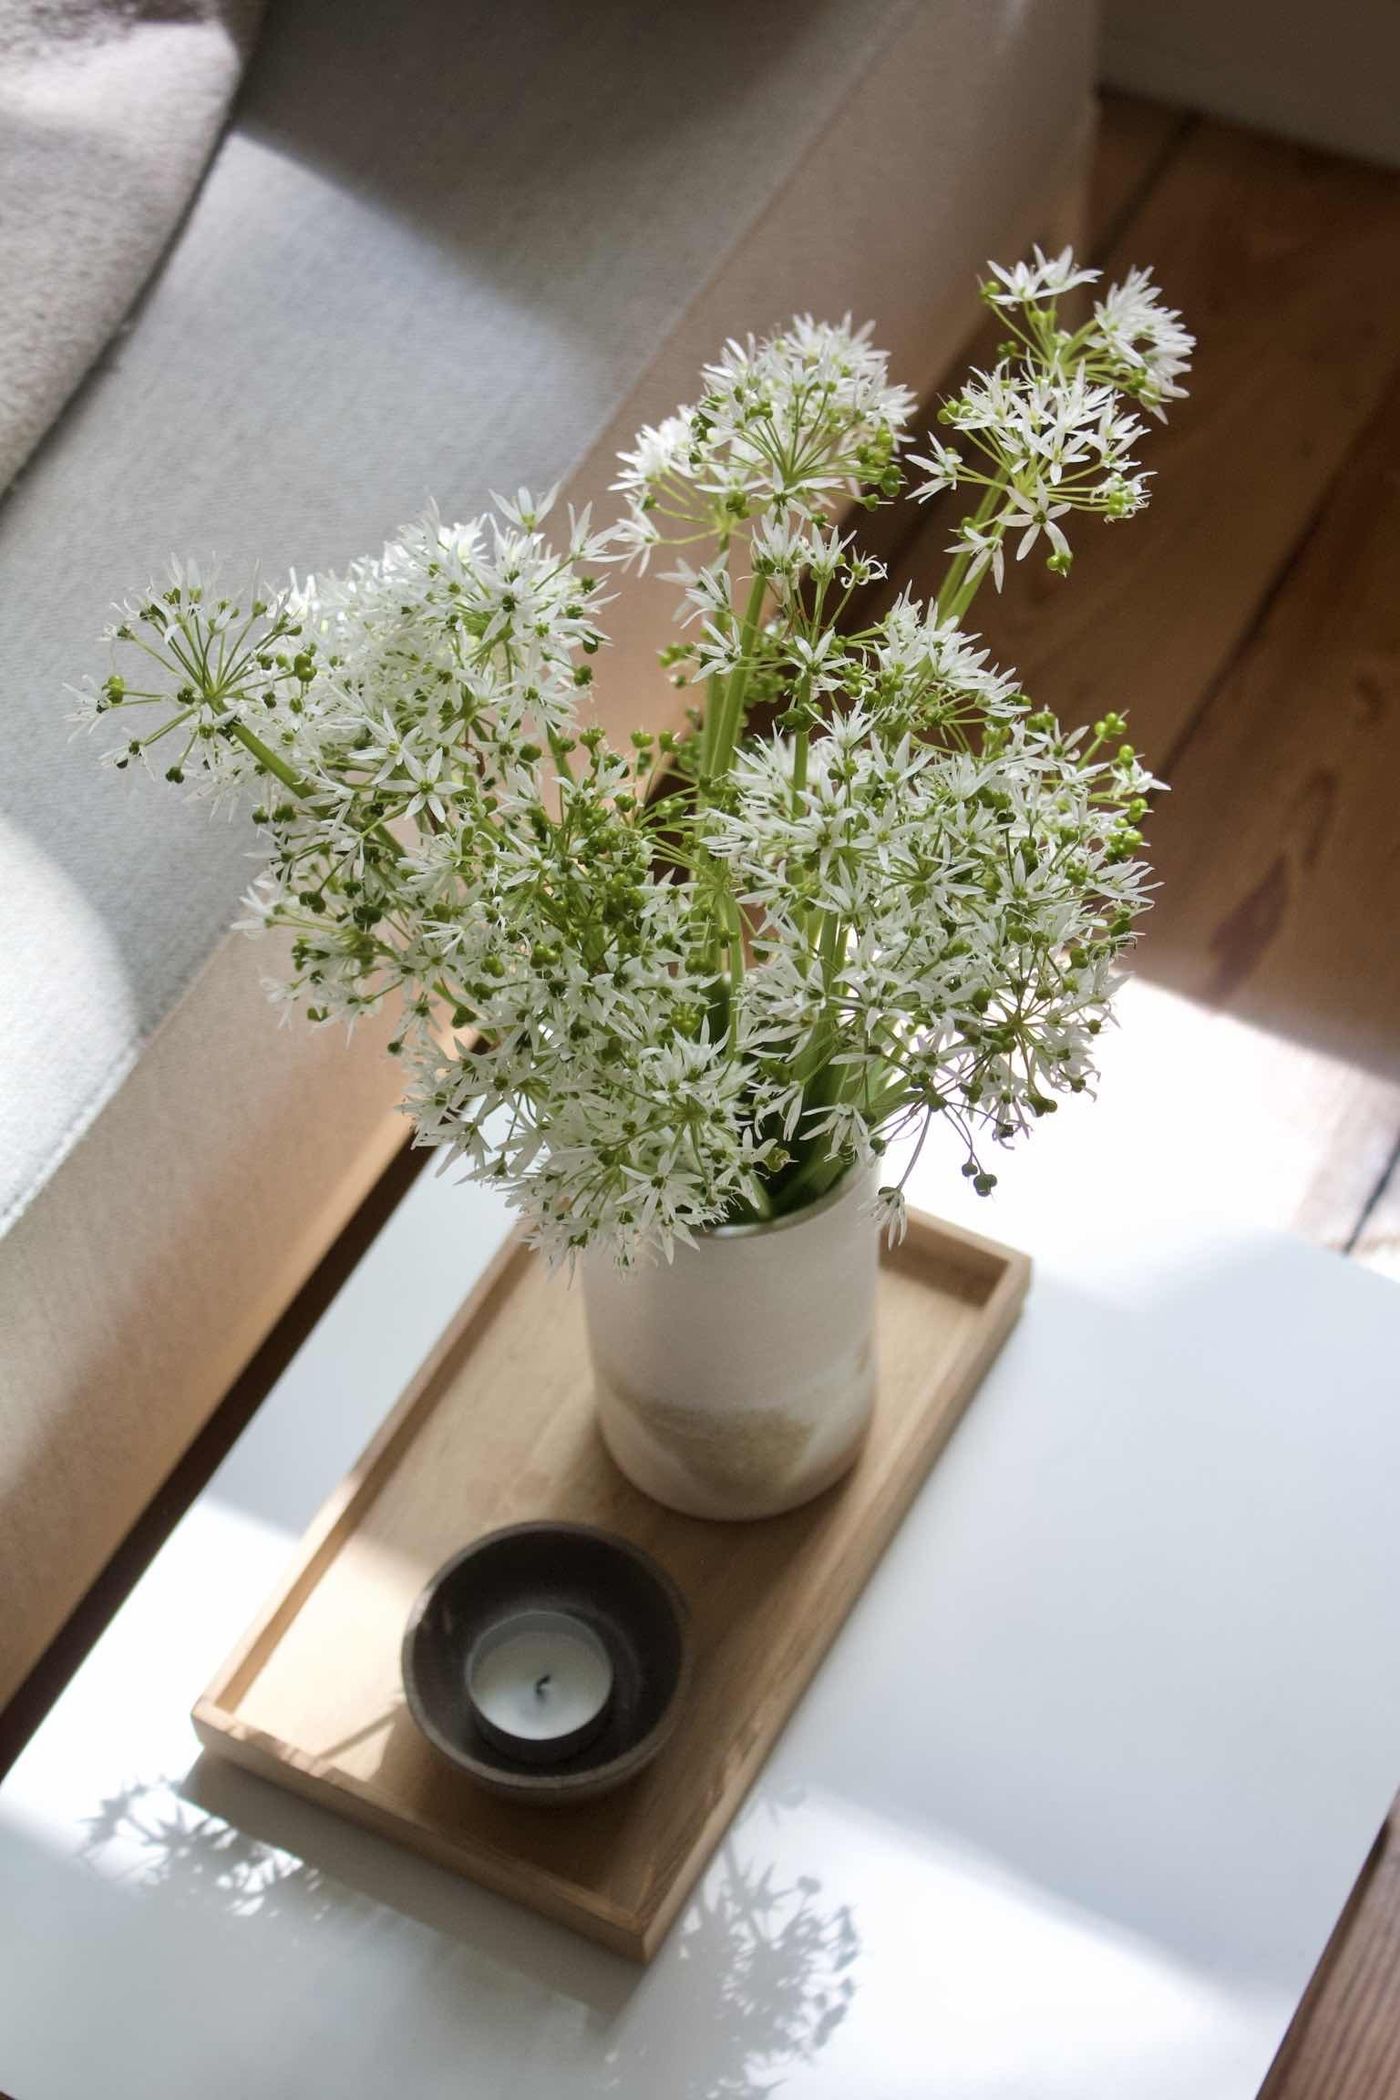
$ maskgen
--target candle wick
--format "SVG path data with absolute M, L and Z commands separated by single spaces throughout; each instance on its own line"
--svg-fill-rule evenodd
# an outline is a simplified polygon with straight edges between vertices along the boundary
M 546 1672 L 536 1680 L 534 1689 L 537 1698 L 544 1698 L 552 1677 L 552 1673 Z

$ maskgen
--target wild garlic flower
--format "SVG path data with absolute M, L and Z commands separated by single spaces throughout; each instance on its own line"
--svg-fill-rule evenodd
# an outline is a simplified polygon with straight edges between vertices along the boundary
M 1020 262 L 1009 268 L 990 262 L 992 277 L 982 288 L 988 304 L 1009 309 L 1056 300 L 1072 289 L 1096 281 L 1100 274 L 1097 270 L 1078 267 L 1071 247 L 1066 246 L 1057 257 L 1047 258 L 1037 243 L 1030 262 Z
M 730 341 L 719 359 L 703 370 L 704 391 L 696 404 L 641 432 L 613 487 L 628 500 L 629 514 L 615 532 L 615 547 L 626 559 L 644 558 L 652 545 L 718 539 L 723 545 L 744 520 L 791 512 L 807 517 L 823 515 L 843 499 L 876 489 L 890 496 L 899 484 L 894 455 L 915 400 L 907 389 L 889 382 L 886 356 L 869 343 L 870 328 L 835 327 L 803 317 L 769 340 Z
M 1114 286 L 1094 307 L 1094 352 L 1116 383 L 1164 421 L 1167 402 L 1184 398 L 1187 390 L 1179 383 L 1189 370 L 1195 343 L 1178 313 L 1164 306 L 1159 292 L 1146 272 L 1134 267 L 1121 285 Z
M 927 452 L 910 456 L 925 478 L 911 491 L 918 501 L 969 487 L 983 491 L 977 511 L 961 522 L 948 549 L 956 561 L 939 603 L 961 613 L 984 573 L 1002 588 L 1008 543 L 1019 561 L 1043 540 L 1050 569 L 1067 574 L 1073 555 L 1065 519 L 1077 512 L 1117 521 L 1135 514 L 1147 502 L 1148 480 L 1135 454 L 1146 427 L 1133 409 L 1139 404 L 1161 420 L 1168 402 L 1181 397 L 1194 341 L 1143 270 L 1135 270 L 1094 304 L 1092 317 L 1074 330 L 1061 323 L 1058 303 L 1067 294 L 1098 281 L 1098 271 L 1078 268 L 1069 248 L 1051 260 L 1035 249 L 1032 261 L 1007 269 L 995 265 L 981 292 L 1014 337 L 991 372 L 976 371 L 940 411 L 941 420 L 965 442 L 956 445 L 930 434 Z
M 839 1084 L 815 1103 L 798 1063 L 786 1105 L 862 1161 L 874 1156 L 894 1098 L 907 1114 L 944 1113 L 971 1139 L 981 1126 L 1005 1141 L 1054 1108 L 1055 1093 L 1083 1091 L 1091 1069 L 1091 1044 L 1106 1019 L 1115 966 L 1145 899 L 1146 869 L 1131 857 L 1138 839 L 1122 813 L 1154 784 L 1128 751 L 1103 758 L 1081 737 L 1068 737 L 1024 706 L 985 737 L 979 753 L 887 736 L 857 707 L 811 746 L 800 785 L 793 741 L 779 737 L 740 754 L 734 806 L 711 821 L 710 848 L 730 866 L 741 902 L 763 929 L 754 946 L 764 964 L 743 982 L 758 1039 L 779 1044 L 825 1039 Z M 823 926 L 833 917 L 849 930 L 843 949 L 797 971 L 813 917 Z
M 558 547 L 545 534 L 552 503 L 521 492 L 467 525 L 428 516 L 350 570 L 232 599 L 188 565 L 121 611 L 111 633 L 117 668 L 84 702 L 90 718 L 132 724 L 111 755 L 247 807 L 268 852 L 249 899 L 250 923 L 290 932 L 293 975 L 279 995 L 319 1022 L 352 1021 L 392 1001 L 417 1138 L 506 1192 L 554 1259 L 601 1240 L 625 1263 L 670 1249 L 712 1223 L 794 1210 L 904 1131 L 941 1115 L 962 1133 L 978 1190 L 995 1183 L 983 1159 L 1094 1079 L 1094 1045 L 1148 888 L 1138 829 L 1152 787 L 1116 715 L 1066 735 L 962 625 L 980 576 L 1043 541 L 1062 567 L 1070 512 L 1126 515 L 1141 499 L 1136 401 L 1155 409 L 1177 393 L 1189 340 L 1140 272 L 1109 292 L 1077 334 L 1059 327 L 1056 302 L 1093 275 L 1039 253 L 985 288 L 1025 352 L 971 378 L 943 412 L 959 444 L 931 441 L 925 487 L 977 491 L 936 602 L 900 595 L 873 616 L 858 610 L 884 573 L 836 512 L 894 494 L 911 402 L 864 331 L 801 320 L 766 342 L 731 343 L 705 373 L 698 403 L 642 434 L 622 462 L 623 519 L 603 532 L 570 512 Z M 589 717 L 606 566 L 640 562 L 661 542 L 672 547 L 679 627 L 662 665 L 705 695 L 687 737 L 641 730 L 619 751 Z M 885 1188 L 877 1208 L 888 1231 L 903 1228 L 903 1194 Z

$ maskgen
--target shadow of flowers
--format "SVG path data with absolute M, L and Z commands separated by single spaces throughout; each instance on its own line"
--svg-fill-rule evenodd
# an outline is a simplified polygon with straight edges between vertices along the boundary
M 860 1942 L 849 1906 L 822 1907 L 820 1881 L 804 1874 L 785 1886 L 772 1868 L 745 1865 L 732 1841 L 724 1845 L 677 1928 L 670 1960 L 661 1960 L 648 1979 L 647 2015 L 609 2055 L 606 2092 L 640 2096 L 665 2090 L 668 2100 L 762 2100 L 777 2090 L 794 2067 L 814 2060 L 851 2009 Z M 686 2045 L 684 2061 L 669 2053 L 679 2035 Z
M 109 1877 L 124 1879 L 146 1890 L 159 1890 L 178 1906 L 211 1906 L 237 1918 L 292 1916 L 299 1928 L 345 1903 L 347 1894 L 310 1864 L 249 1835 L 180 1796 L 177 1782 L 162 1779 L 127 1786 L 106 1799 L 86 1822 L 80 1858 Z
M 579 1969 L 573 1981 L 597 2006 L 592 2080 L 581 2061 L 582 2090 L 642 2100 L 767 2100 L 795 2068 L 816 2059 L 851 2007 L 860 1942 L 848 1905 L 824 1906 L 820 1882 L 806 1874 L 784 1880 L 773 1866 L 744 1859 L 739 1848 L 755 1827 L 746 1817 L 715 1859 L 653 1968 L 635 1974 L 602 1950 L 572 1942 Z M 234 1919 L 278 1922 L 293 1941 L 325 1919 L 403 1913 L 374 1875 L 375 1846 L 367 1846 L 363 1884 L 348 1884 L 339 1860 L 335 1873 L 245 1830 L 189 1798 L 180 1781 L 163 1778 L 120 1788 L 88 1819 L 79 1856 L 92 1870 L 184 1910 L 207 1908 Z M 551 1929 L 486 1899 L 487 1914 L 458 1946 L 459 1961 L 428 1964 L 421 1982 L 447 2024 L 454 2024 L 504 1960 L 523 1973 L 538 1970 L 540 1987 L 552 1997 L 565 1987 L 545 1941 L 539 1962 L 529 1959 L 534 1940 Z M 611 1990 L 591 1992 L 587 1979 L 594 1964 L 604 1971 Z

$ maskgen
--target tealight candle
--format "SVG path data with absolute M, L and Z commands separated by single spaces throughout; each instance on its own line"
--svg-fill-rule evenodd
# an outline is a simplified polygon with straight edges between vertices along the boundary
M 567 1759 L 597 1734 L 606 1718 L 613 1690 L 613 1669 L 605 1644 L 585 1621 L 558 1609 L 531 1609 L 513 1613 L 487 1628 L 472 1649 L 467 1662 L 467 1689 L 479 1728 L 497 1748 L 525 1763 L 552 1763 Z

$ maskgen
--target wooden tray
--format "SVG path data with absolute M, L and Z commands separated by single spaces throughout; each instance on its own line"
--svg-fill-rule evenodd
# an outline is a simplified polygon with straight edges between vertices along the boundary
M 880 1278 L 880 1392 L 871 1439 L 849 1479 L 803 1510 L 751 1525 L 709 1523 L 672 1514 L 633 1490 L 608 1459 L 593 1420 L 580 1294 L 514 1242 L 502 1251 L 347 1480 L 319 1515 L 284 1586 L 194 1709 L 194 1727 L 206 1745 L 638 1960 L 650 1959 L 1016 1317 L 1031 1274 L 1027 1257 L 916 1214 L 903 1246 L 885 1258 Z M 432 1752 L 406 1711 L 399 1671 L 400 1641 L 409 1607 L 430 1573 L 461 1545 L 496 1526 L 538 1516 L 594 1522 L 633 1538 L 670 1569 L 692 1604 L 696 1672 L 679 1729 L 655 1766 L 612 1797 L 566 1810 L 518 1806 L 482 1794 Z

